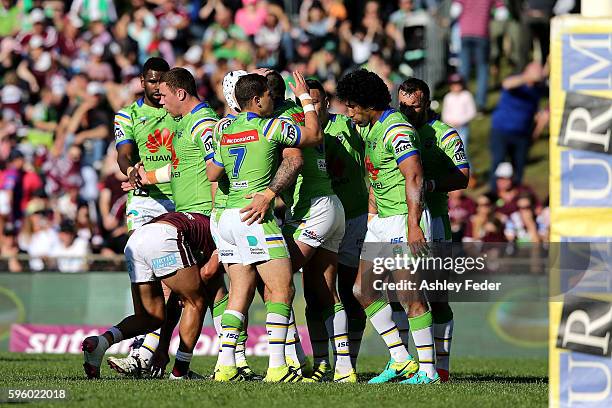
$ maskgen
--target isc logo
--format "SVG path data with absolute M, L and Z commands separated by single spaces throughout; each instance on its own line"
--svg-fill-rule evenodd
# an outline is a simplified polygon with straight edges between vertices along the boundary
M 395 237 L 390 240 L 390 243 L 399 243 L 403 242 L 403 237 Z

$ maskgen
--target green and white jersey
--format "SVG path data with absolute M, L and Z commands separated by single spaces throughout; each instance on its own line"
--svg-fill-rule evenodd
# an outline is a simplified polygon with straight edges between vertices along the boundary
M 295 184 L 282 193 L 282 197 L 284 202 L 291 211 L 291 217 L 294 219 L 300 219 L 308 217 L 312 199 L 318 197 L 333 195 L 334 193 L 329 175 L 327 169 L 327 165 L 325 149 L 325 143 L 322 143 L 315 147 L 307 147 L 302 149 L 304 165 L 296 180 Z M 293 101 L 288 99 L 279 107 L 275 111 L 273 115 L 278 118 L 295 124 L 301 126 L 305 126 L 305 116 L 302 108 Z
M 340 199 L 344 208 L 346 219 L 352 219 L 368 212 L 368 192 L 365 181 L 364 154 L 364 145 L 354 125 L 347 116 L 332 113 L 324 130 L 325 145 L 328 165 L 328 172 L 331 178 L 333 191 Z
M 114 132 L 116 147 L 126 143 L 132 143 L 136 144 L 139 156 L 144 165 L 145 170 L 150 171 L 163 167 L 172 161 L 174 156 L 172 143 L 176 121 L 165 109 L 152 107 L 144 103 L 144 99 L 140 98 L 128 106 L 123 108 L 116 113 L 114 119 Z M 169 182 L 157 185 L 151 185 L 137 191 L 135 195 L 148 196 L 155 199 L 172 199 L 172 191 Z M 130 191 L 130 198 L 134 193 Z
M 181 118 L 177 125 L 173 143 L 175 154 L 171 169 L 171 186 L 177 212 L 195 212 L 210 215 L 212 208 L 212 198 L 211 183 L 206 176 L 206 160 L 213 158 L 214 153 L 213 144 L 213 129 L 218 120 L 218 116 L 206 103 L 202 102 L 195 107 L 191 112 Z
M 458 169 L 469 168 L 469 164 L 467 160 L 463 144 L 456 130 L 447 124 L 437 119 L 433 119 L 418 129 L 418 133 L 421 147 L 421 156 L 424 172 L 424 179 L 429 180 L 442 180 L 452 171 L 456 168 Z M 432 218 L 448 214 L 448 196 L 446 192 L 427 192 L 425 195 L 426 202 L 431 214 Z
M 365 143 L 365 165 L 369 175 L 369 180 L 374 192 L 379 217 L 385 217 L 404 214 L 408 213 L 405 188 L 405 179 L 398 166 L 402 161 L 414 155 L 419 153 L 417 133 L 402 113 L 390 108 L 385 110 L 378 121 L 373 125 L 358 128 L 360 134 Z
M 286 121 L 275 118 L 263 118 L 251 112 L 242 112 L 221 134 L 220 148 L 215 152 L 214 163 L 224 168 L 230 182 L 226 208 L 242 208 L 252 201 L 245 196 L 263 191 L 268 187 L 278 167 L 281 147 L 286 146 L 293 147 L 298 145 L 301 135 L 299 127 Z
M 227 201 L 227 197 L 229 190 L 229 180 L 226 174 L 217 182 L 218 186 L 215 194 L 214 203 L 214 208 L 218 210 L 224 209 Z M 229 114 L 219 120 L 215 126 L 213 135 L 215 152 L 219 151 L 222 133 L 232 122 L 237 117 L 231 114 Z

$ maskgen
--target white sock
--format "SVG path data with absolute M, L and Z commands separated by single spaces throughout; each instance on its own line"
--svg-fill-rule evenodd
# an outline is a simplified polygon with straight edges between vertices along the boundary
M 335 357 L 335 370 L 341 374 L 346 374 L 351 371 L 353 367 L 351 361 L 349 348 L 348 327 L 347 316 L 342 303 L 337 303 L 324 315 L 329 315 L 325 320 L 325 325 L 329 338 L 331 342 Z
M 271 368 L 280 367 L 286 365 L 285 356 L 285 345 L 287 337 L 287 333 L 289 324 L 289 316 L 284 316 L 281 314 L 270 311 L 268 311 L 266 318 L 266 329 L 268 334 L 269 352 L 269 367 Z M 273 305 L 278 305 L 278 303 L 273 303 Z
M 454 326 L 454 319 L 448 322 L 440 324 L 434 323 L 433 325 L 435 345 L 436 355 L 436 367 L 450 372 L 450 354 L 453 330 Z
M 246 356 L 246 348 L 244 343 L 237 343 L 235 351 L 235 362 L 237 367 L 239 367 L 247 365 Z
M 139 355 L 140 359 L 144 361 L 146 366 L 145 368 L 148 368 L 151 358 L 155 352 L 158 346 L 160 338 L 160 331 L 159 331 L 149 333 L 146 335 L 143 343 L 139 350 Z
M 235 355 L 235 351 L 239 333 L 244 321 L 244 315 L 238 311 L 225 309 L 222 319 L 222 329 L 220 338 L 220 342 L 218 360 L 218 365 L 227 366 L 236 366 Z
M 433 329 L 431 313 L 432 312 L 428 311 L 422 315 L 416 317 L 410 318 L 410 324 L 412 336 L 417 350 L 419 362 L 419 370 L 425 372 L 428 377 L 432 378 L 436 375 L 435 357 L 435 353 L 433 337 Z
M 217 334 L 217 336 L 220 336 L 222 331 L 222 324 L 221 326 L 222 316 L 224 315 L 218 315 L 220 316 L 213 317 L 213 325 L 215 330 Z
M 399 332 L 392 318 L 392 310 L 389 304 L 383 300 L 377 300 L 366 308 L 366 312 L 372 325 L 381 336 L 388 348 L 392 358 L 397 362 L 404 362 L 408 360 L 409 353 L 403 344 L 399 334 Z
M 407 350 L 410 342 L 410 327 L 407 315 L 404 309 L 400 304 L 401 310 L 393 310 L 392 315 L 393 320 L 397 326 L 402 342 Z
M 286 340 L 285 347 L 285 355 L 290 358 L 301 366 L 306 362 L 306 356 L 303 349 L 298 331 L 296 325 L 293 311 L 292 307 L 291 312 L 289 319 L 289 323 Z

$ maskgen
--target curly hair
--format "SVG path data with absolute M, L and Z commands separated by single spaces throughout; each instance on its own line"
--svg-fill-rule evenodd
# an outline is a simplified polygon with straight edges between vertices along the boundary
M 377 110 L 382 110 L 387 109 L 391 101 L 391 96 L 388 88 L 382 79 L 376 73 L 368 71 L 364 69 L 359 69 L 348 74 L 341 79 L 338 83 L 336 92 L 339 99 L 346 102 L 350 101 L 364 108 L 371 108 Z

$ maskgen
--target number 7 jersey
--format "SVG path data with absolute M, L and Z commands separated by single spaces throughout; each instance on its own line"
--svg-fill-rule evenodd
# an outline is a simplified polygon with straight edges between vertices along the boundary
M 219 146 L 214 157 L 215 164 L 224 167 L 229 180 L 229 191 L 227 199 L 226 208 L 242 208 L 250 203 L 251 199 L 245 196 L 264 191 L 271 182 L 279 164 L 281 150 L 282 146 L 298 146 L 301 135 L 299 127 L 281 119 L 271 118 L 263 118 L 251 112 L 244 112 L 239 114 L 233 122 L 223 130 Z

